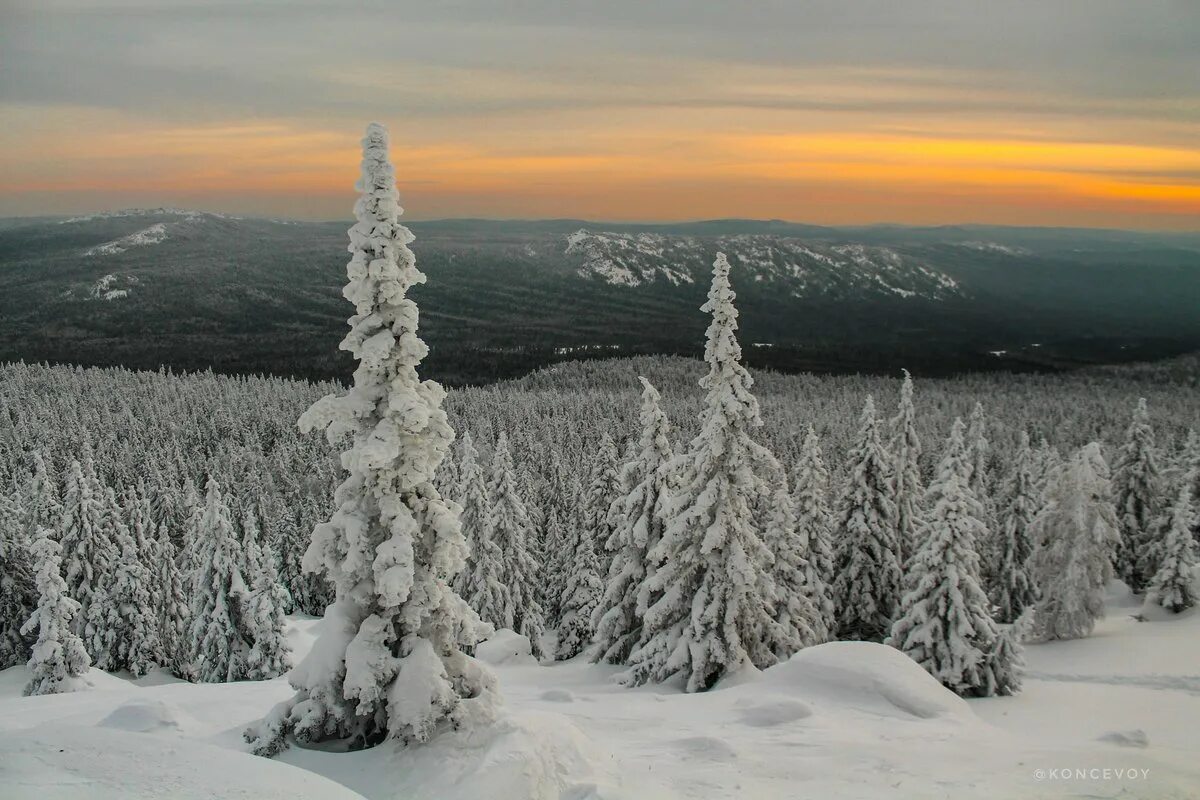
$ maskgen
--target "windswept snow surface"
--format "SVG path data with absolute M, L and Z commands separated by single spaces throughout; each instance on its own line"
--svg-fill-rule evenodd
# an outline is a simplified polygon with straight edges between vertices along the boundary
M 588 664 L 585 658 L 549 665 L 494 657 L 506 705 L 501 721 L 487 731 L 446 733 L 430 745 L 406 750 L 387 745 L 351 754 L 292 748 L 272 761 L 246 756 L 241 728 L 291 693 L 285 681 L 190 686 L 159 672 L 134 682 L 94 672 L 91 691 L 28 699 L 19 695 L 27 676 L 23 667 L 0 672 L 0 797 L 21 799 L 251 797 L 476 800 L 751 798 L 1138 798 L 1195 799 L 1200 782 L 1200 749 L 1194 731 L 1200 715 L 1200 617 L 1193 611 L 1172 619 L 1144 610 L 1114 583 L 1107 617 L 1088 639 L 1033 645 L 1027 651 L 1030 675 L 1019 697 L 964 701 L 943 689 L 899 651 L 880 645 L 846 642 L 813 647 L 764 672 L 743 671 L 706 694 L 684 695 L 673 685 L 626 689 L 613 682 L 620 668 Z M 289 640 L 302 656 L 322 623 L 310 618 L 293 618 Z M 511 652 L 522 644 L 511 634 L 498 650 Z

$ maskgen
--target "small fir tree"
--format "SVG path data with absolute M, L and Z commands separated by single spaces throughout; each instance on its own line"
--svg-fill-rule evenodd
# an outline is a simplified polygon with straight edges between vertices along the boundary
M 41 528 L 32 547 L 36 569 L 37 608 L 24 627 L 23 634 L 30 636 L 37 634 L 28 666 L 32 676 L 24 691 L 24 695 L 41 695 L 70 692 L 86 688 L 86 676 L 91 662 L 83 643 L 73 630 L 73 618 L 81 612 L 81 605 L 66 594 L 66 583 L 61 574 L 61 546 L 51 538 L 49 529 Z

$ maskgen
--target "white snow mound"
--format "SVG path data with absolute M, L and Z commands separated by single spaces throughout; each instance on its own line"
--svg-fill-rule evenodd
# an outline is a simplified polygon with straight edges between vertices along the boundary
M 536 662 L 532 654 L 531 644 L 528 638 L 510 629 L 503 628 L 498 630 L 492 637 L 476 647 L 476 658 L 482 662 L 494 665 L 511 664 L 532 664 Z
M 258 800 L 363 800 L 362 796 L 320 776 L 271 760 L 220 748 L 197 741 L 180 742 L 175 740 L 116 730 L 57 724 L 38 727 L 0 738 L 0 795 L 9 800 L 210 800 L 214 798 L 254 798 Z
M 140 733 L 182 733 L 187 727 L 187 714 L 175 706 L 158 700 L 132 699 L 120 705 L 97 725 L 102 727 Z
M 504 716 L 492 726 L 475 732 L 444 733 L 428 745 L 402 749 L 385 773 L 391 792 L 368 791 L 369 796 L 413 800 L 475 800 L 479 798 L 520 798 L 524 800 L 610 800 L 621 797 L 617 790 L 616 763 L 611 753 L 597 745 L 564 715 L 541 712 L 526 712 Z
M 883 716 L 928 719 L 946 716 L 972 717 L 973 713 L 965 701 L 944 687 L 906 655 L 889 646 L 865 642 L 831 642 L 799 651 L 788 661 L 765 670 L 757 684 L 761 686 L 786 687 L 789 695 L 816 705 L 837 705 Z

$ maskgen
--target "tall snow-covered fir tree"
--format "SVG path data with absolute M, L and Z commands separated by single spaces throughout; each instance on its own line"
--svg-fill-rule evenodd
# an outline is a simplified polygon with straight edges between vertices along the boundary
M 346 740 L 356 746 L 369 746 L 388 738 L 408 743 L 426 741 L 444 726 L 476 725 L 491 718 L 497 699 L 493 674 L 463 651 L 486 637 L 488 628 L 448 584 L 464 566 L 466 550 L 456 504 L 442 499 L 432 481 L 455 436 L 442 407 L 445 392 L 436 382 L 419 380 L 416 368 L 429 350 L 418 336 L 418 309 L 406 291 L 425 280 L 408 245 L 414 237 L 399 221 L 401 210 L 384 127 L 373 122 L 366 130 L 355 225 L 349 230 L 351 257 L 344 295 L 356 308 L 341 346 L 358 360 L 352 388 L 341 396 L 329 395 L 316 402 L 299 420 L 302 430 L 324 429 L 331 444 L 351 438 L 341 462 L 348 475 L 335 494 L 336 511 L 328 522 L 316 526 L 304 560 L 305 570 L 323 573 L 334 586 L 336 601 L 326 610 L 324 627 L 310 654 L 289 674 L 297 695 L 274 708 L 265 720 L 245 732 L 256 753 L 270 755 L 284 747 L 289 733 L 300 741 Z
M 819 439 L 814 428 L 809 424 L 796 468 L 793 496 L 795 503 L 797 532 L 806 553 L 806 585 L 808 594 L 820 618 L 821 626 L 817 631 L 823 640 L 831 638 L 838 626 L 832 590 L 834 575 L 834 562 L 832 542 L 832 519 L 828 501 L 829 485 L 829 473 L 825 466 Z
M 37 601 L 31 544 L 26 537 L 22 517 L 23 512 L 11 498 L 0 491 L 0 670 L 28 661 L 31 640 L 21 632 Z
M 291 648 L 286 635 L 285 609 L 288 595 L 279 580 L 274 558 L 267 552 L 260 560 L 249 600 L 249 612 L 253 627 L 253 644 L 246 657 L 247 677 L 253 680 L 267 680 L 286 673 L 292 667 Z
M 496 545 L 500 556 L 499 581 L 508 591 L 509 605 L 504 618 L 492 622 L 498 626 L 512 629 L 529 638 L 534 655 L 540 656 L 542 652 L 540 640 L 544 631 L 543 611 L 538 600 L 539 569 L 532 553 L 534 529 L 516 482 L 514 467 L 506 433 L 500 432 L 493 455 L 491 478 L 488 485 L 488 493 L 492 500 L 485 536 Z
M 1181 457 L 1181 481 L 1188 489 L 1193 503 L 1197 508 L 1197 514 L 1192 527 L 1193 537 L 1200 545 L 1200 431 L 1189 429 Z
M 244 555 L 231 518 L 231 511 L 216 481 L 210 477 L 206 486 L 206 499 L 196 532 L 200 542 L 196 549 L 197 566 L 191 582 L 191 655 L 189 660 L 197 679 L 202 682 L 224 682 L 242 680 L 249 676 L 247 657 L 253 642 L 254 624 L 249 607 L 250 590 L 242 570 Z
M 152 598 L 151 587 L 155 583 L 138 548 L 135 536 L 127 529 L 123 529 L 118 538 L 120 551 L 114 572 L 114 581 L 109 593 L 119 624 L 112 661 L 103 667 L 98 661 L 97 666 L 106 670 L 127 669 L 136 677 L 144 675 L 165 661 L 161 647 L 156 609 Z
M 889 632 L 900 601 L 902 566 L 895 506 L 892 500 L 890 457 L 880 441 L 879 427 L 872 398 L 868 396 L 860 420 L 859 432 L 848 455 L 849 471 L 834 520 L 836 541 L 833 595 L 838 618 L 838 639 L 882 641 Z
M 106 509 L 106 495 L 95 473 L 89 448 L 82 463 L 73 459 L 66 472 L 63 515 L 59 523 L 59 535 L 65 562 L 64 571 L 67 595 L 80 604 L 80 614 L 74 615 L 76 632 L 82 634 L 90 618 L 103 616 L 104 608 L 90 611 L 94 601 L 110 584 L 118 553 L 112 536 L 111 523 L 115 516 Z M 94 661 L 99 654 L 89 649 L 89 654 Z
M 455 590 L 463 597 L 469 600 L 473 592 L 472 577 L 479 570 L 478 558 L 480 554 L 488 551 L 488 547 L 482 540 L 487 528 L 487 519 L 491 509 L 491 501 L 487 491 L 487 483 L 483 469 L 479 462 L 479 455 L 469 431 L 463 433 L 459 443 L 460 455 L 455 473 L 457 480 L 454 498 L 461 508 L 460 520 L 468 552 L 465 567 L 455 579 Z
M 1159 566 L 1149 585 L 1149 595 L 1155 603 L 1172 612 L 1178 613 L 1194 606 L 1197 600 L 1195 587 L 1196 569 L 1198 562 L 1197 544 L 1191 532 L 1197 513 L 1193 503 L 1189 486 L 1183 484 L 1163 524 L 1165 536 L 1160 548 L 1161 556 Z
M 580 525 L 572 527 L 568 534 L 568 540 L 572 553 L 571 566 L 560 603 L 561 617 L 554 656 L 556 660 L 570 659 L 582 652 L 592 642 L 593 634 L 592 617 L 599 603 L 604 590 L 600 577 L 600 562 L 593 539 L 594 532 Z
M 584 496 L 584 489 L 578 474 L 571 472 L 564 477 L 561 495 L 567 502 L 562 506 L 552 506 L 547 515 L 545 558 L 543 569 L 545 587 L 543 593 L 545 601 L 543 608 L 546 625 L 556 628 L 561 621 L 562 614 L 561 603 L 573 563 L 574 553 L 571 543 L 574 527 L 580 525 L 584 515 L 584 507 L 578 500 Z
M 615 553 L 606 548 L 612 537 L 615 521 L 610 518 L 611 507 L 621 496 L 618 449 L 610 434 L 606 430 L 602 435 L 598 446 L 592 457 L 582 512 L 581 527 L 587 534 L 599 558 L 598 562 L 603 574 L 607 574 L 608 565 Z
M 786 660 L 798 649 L 825 641 L 829 637 L 825 621 L 810 593 L 807 539 L 798 528 L 794 501 L 789 489 L 787 472 L 781 470 L 777 483 L 770 495 L 766 498 L 767 512 L 763 537 L 764 543 L 774 556 L 774 563 L 771 571 L 778 600 L 775 617 L 778 623 L 792 632 L 776 655 L 780 660 Z
M 1018 451 L 999 491 L 999 531 L 996 537 L 998 562 L 992 571 L 993 579 L 990 596 L 996 608 L 996 620 L 1003 623 L 1014 623 L 1025 610 L 1037 602 L 1037 589 L 1031 573 L 1033 549 L 1032 526 L 1040 507 L 1040 499 L 1033 473 L 1034 465 L 1028 435 L 1023 431 L 1019 438 Z
M 699 383 L 706 392 L 699 432 L 679 462 L 678 481 L 664 511 L 668 519 L 661 542 L 650 557 L 661 564 L 649 581 L 650 592 L 661 594 L 644 615 L 645 639 L 632 653 L 626 681 L 635 684 L 681 676 L 687 692 L 707 690 L 723 677 L 749 663 L 762 668 L 777 662 L 776 653 L 794 651 L 799 645 L 792 630 L 773 619 L 779 598 L 772 577 L 773 558 L 757 528 L 755 506 L 768 492 L 767 480 L 781 471 L 773 456 L 752 438 L 751 432 L 761 425 L 758 402 L 751 391 L 752 378 L 740 362 L 741 352 L 736 338 L 737 316 L 726 256 L 719 253 L 714 263 L 712 284 L 703 310 L 712 314 L 704 354 L 710 371 Z
M 1035 635 L 1042 639 L 1065 639 L 1086 637 L 1104 612 L 1104 589 L 1112 574 L 1112 555 L 1121 536 L 1111 500 L 1111 489 L 1098 443 L 1093 443 L 1082 448 L 1066 463 L 1057 468 L 1048 487 L 1046 504 L 1036 517 L 1032 528 L 1036 544 L 1033 563 L 1033 574 L 1040 591 L 1034 622 Z
M 964 423 L 956 418 L 935 477 L 926 494 L 926 517 L 920 533 L 921 545 L 908 564 L 907 587 L 888 642 L 908 655 L 946 687 L 963 696 L 987 696 L 994 685 L 988 673 L 988 655 L 996 648 L 999 632 L 989 613 L 989 601 L 983 589 L 976 543 L 987 534 L 983 507 L 962 477 L 969 454 L 964 443 Z
M 633 457 L 622 466 L 619 473 L 621 495 L 609 510 L 613 532 L 606 546 L 613 554 L 603 595 L 594 615 L 595 640 L 598 645 L 594 660 L 614 664 L 626 664 L 633 648 L 642 638 L 642 619 L 648 606 L 657 598 L 652 596 L 647 583 L 654 573 L 656 567 L 649 554 L 661 540 L 666 521 L 664 511 L 669 487 L 670 465 L 673 458 L 669 421 L 661 407 L 659 393 L 645 377 L 638 377 L 643 387 L 639 416 L 640 434 Z
M 188 639 L 190 628 L 190 606 L 187 599 L 185 579 L 177 563 L 175 548 L 166 526 L 159 526 L 156 550 L 157 561 L 152 564 L 154 578 L 160 587 L 161 601 L 158 611 L 158 630 L 165 661 L 175 675 L 186 680 L 194 680 L 194 675 L 190 665 L 191 649 Z
M 913 384 L 909 371 L 905 370 L 897 412 L 890 422 L 890 453 L 893 459 L 892 472 L 892 485 L 898 535 L 901 548 L 902 562 L 917 550 L 917 532 L 920 527 L 921 504 L 924 492 L 919 463 L 922 452 L 920 440 L 916 430 L 913 396 Z
M 42 452 L 35 450 L 30 455 L 33 466 L 32 476 L 25 485 L 21 494 L 21 510 L 24 516 L 25 539 L 31 543 L 35 539 L 38 528 L 47 527 L 54 530 L 62 519 L 62 507 L 57 480 L 50 472 Z
M 1136 406 L 1122 446 L 1116 457 L 1112 475 L 1113 496 L 1121 533 L 1121 540 L 1116 567 L 1119 575 L 1135 593 L 1142 593 L 1157 569 L 1158 515 L 1162 489 L 1162 477 L 1154 431 L 1150 423 L 1146 401 L 1142 397 Z
M 86 687 L 85 677 L 90 667 L 90 660 L 83 643 L 73 630 L 73 618 L 81 612 L 80 604 L 66 594 L 67 585 L 61 574 L 61 546 L 52 538 L 48 529 L 43 528 L 38 531 L 32 548 L 36 574 L 37 608 L 24 627 L 24 635 L 37 636 L 28 665 L 32 676 L 24 691 L 24 695 L 42 695 L 75 691 Z

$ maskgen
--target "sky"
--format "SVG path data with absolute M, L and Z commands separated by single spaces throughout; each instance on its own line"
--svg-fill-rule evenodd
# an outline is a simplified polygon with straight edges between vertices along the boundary
M 56 214 L 162 205 L 266 216 L 337 219 L 351 214 L 362 130 L 373 119 L 389 125 L 401 196 L 409 218 L 480 217 L 661 221 L 734 217 L 783 219 L 820 224 L 1025 224 L 1200 230 L 1200 3 L 1195 0 L 691 0 L 427 0 L 423 2 L 285 2 L 281 0 L 0 0 L 0 215 Z

